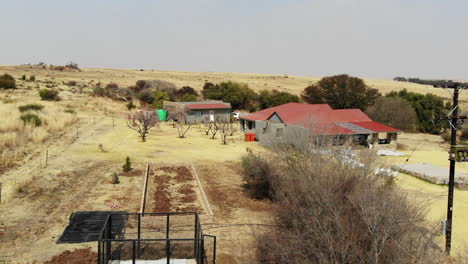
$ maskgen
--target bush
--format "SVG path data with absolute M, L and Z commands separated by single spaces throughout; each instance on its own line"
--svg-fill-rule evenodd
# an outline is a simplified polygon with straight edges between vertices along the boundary
M 35 126 L 41 126 L 42 124 L 42 122 L 40 118 L 35 114 L 31 113 L 27 113 L 20 116 L 21 120 L 25 123 L 23 124 L 31 124 Z
M 120 183 L 119 179 L 119 175 L 115 172 L 113 172 L 112 175 L 112 184 L 118 184 Z
M 128 110 L 131 110 L 136 108 L 136 106 L 137 105 L 133 104 L 133 101 L 131 101 L 127 103 L 126 106 Z
M 16 89 L 16 81 L 13 76 L 12 76 L 8 74 L 4 74 L 0 76 L 0 89 Z
M 197 96 L 192 94 L 184 94 L 183 96 L 179 98 L 179 101 L 184 102 L 193 102 L 197 101 Z
M 250 195 L 256 199 L 265 199 L 263 198 L 274 199 L 274 192 L 271 186 L 271 183 L 273 170 L 271 166 L 267 160 L 259 155 L 252 152 L 249 150 L 247 154 L 241 157 L 241 165 L 243 169 L 244 180 L 246 181 L 245 188 Z
M 162 109 L 163 107 L 163 101 L 167 101 L 171 99 L 170 98 L 169 96 L 166 92 L 160 91 L 155 91 L 154 94 L 154 99 L 153 106 L 157 109 Z
M 197 100 L 198 92 L 193 88 L 189 86 L 185 86 L 175 91 L 175 96 L 178 101 L 183 101 L 181 102 L 187 101 L 186 98 L 189 98 L 193 100 L 188 101 L 196 101 Z M 194 100 L 193 99 L 193 98 L 195 98 Z M 183 99 L 184 98 L 186 99 Z
M 154 94 L 149 90 L 144 90 L 137 94 L 137 99 L 144 103 L 149 104 L 153 104 L 154 100 L 155 102 Z
M 439 134 L 445 129 L 449 128 L 448 122 L 446 120 L 442 120 L 438 117 L 445 115 L 452 107 L 450 103 L 445 103 L 441 97 L 431 94 L 427 94 L 425 95 L 417 93 L 409 92 L 405 89 L 397 92 L 393 91 L 386 95 L 386 97 L 399 97 L 404 99 L 408 101 L 416 112 L 418 121 L 417 124 L 417 129 L 422 132 L 427 133 L 435 134 Z
M 341 75 L 331 76 L 322 78 L 317 84 L 311 85 L 305 88 L 301 95 L 302 99 L 307 103 L 316 104 L 324 103 L 328 104 L 335 109 L 341 109 L 358 108 L 363 110 L 374 103 L 374 102 L 380 95 L 377 89 L 374 89 L 367 86 L 362 79 L 343 74 Z
M 76 86 L 77 82 L 72 80 L 69 81 L 65 84 L 68 86 Z
M 19 110 L 20 112 L 33 111 L 41 111 L 44 107 L 43 105 L 37 104 L 26 104 L 28 105 L 19 106 Z
M 128 172 L 132 170 L 131 163 L 129 156 L 127 156 L 125 162 L 125 164 L 123 166 L 123 170 L 124 172 Z
M 286 92 L 280 92 L 276 90 L 271 91 L 271 92 L 267 90 L 262 90 L 264 91 L 261 91 L 258 97 L 259 107 L 260 109 L 264 109 L 292 102 L 299 102 L 299 97 L 290 93 Z
M 23 74 L 21 78 L 21 80 L 25 81 L 26 79 L 26 75 Z
M 225 102 L 229 102 L 233 109 L 238 109 L 255 110 L 255 103 L 258 95 L 251 89 L 249 88 L 247 84 L 239 83 L 231 81 L 226 82 L 222 82 L 218 84 L 206 83 L 203 88 L 202 93 L 205 99 L 221 100 Z
M 36 79 L 34 75 L 33 75 L 29 77 L 29 81 L 32 82 L 34 82 Z
M 47 89 L 42 89 L 38 91 L 40 92 L 39 93 L 41 100 L 53 101 L 57 101 L 61 99 L 58 96 L 58 92 L 57 90 Z
M 370 106 L 366 111 L 370 118 L 380 123 L 403 130 L 410 131 L 414 130 L 416 128 L 417 120 L 417 115 L 415 111 L 411 105 L 408 101 L 398 97 L 381 97 L 376 100 L 374 105 Z
M 271 158 L 259 162 L 247 167 L 254 170 L 256 177 L 266 178 L 275 194 L 273 211 L 274 227 L 268 232 L 263 232 L 258 236 L 257 262 L 263 263 L 438 263 L 443 256 L 442 250 L 437 247 L 433 227 L 427 226 L 424 214 L 424 209 L 420 204 L 412 204 L 407 199 L 406 194 L 388 184 L 384 176 L 375 176 L 372 162 L 366 162 L 364 167 L 357 167 L 345 159 L 340 160 L 338 150 L 317 149 L 310 151 L 300 151 L 292 149 L 277 149 Z M 256 164 L 274 170 L 257 169 Z

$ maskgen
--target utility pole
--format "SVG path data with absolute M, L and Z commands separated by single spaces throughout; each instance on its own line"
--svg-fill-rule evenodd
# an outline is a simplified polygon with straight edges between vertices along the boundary
M 460 83 L 456 83 L 449 81 L 444 85 L 438 84 L 433 86 L 435 87 L 449 89 L 453 89 L 453 108 L 451 112 L 446 116 L 440 118 L 449 120 L 451 131 L 450 152 L 449 156 L 450 164 L 449 176 L 448 191 L 447 214 L 446 225 L 445 229 L 446 243 L 446 252 L 449 256 L 452 245 L 452 233 L 454 193 L 455 177 L 455 170 L 456 162 L 463 162 L 468 161 L 467 155 L 468 151 L 468 146 L 457 146 L 457 141 L 456 136 L 458 121 L 461 120 L 468 119 L 467 116 L 459 116 L 458 113 L 459 97 L 460 89 L 466 89 L 467 87 Z
M 455 153 L 450 152 L 450 165 L 448 191 L 447 219 L 446 228 L 446 253 L 450 254 L 451 247 L 452 225 L 453 208 L 454 190 L 455 166 L 456 165 L 454 157 Z M 456 117 L 458 114 L 458 104 L 459 90 L 458 86 L 454 88 L 453 101 L 453 110 L 451 122 L 451 146 L 456 146 L 456 127 L 458 119 Z

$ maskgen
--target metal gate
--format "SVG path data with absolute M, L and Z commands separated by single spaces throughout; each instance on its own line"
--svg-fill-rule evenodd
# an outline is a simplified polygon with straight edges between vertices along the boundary
M 216 236 L 208 235 L 203 235 L 203 250 L 204 254 L 203 261 L 204 264 L 215 264 L 216 262 Z

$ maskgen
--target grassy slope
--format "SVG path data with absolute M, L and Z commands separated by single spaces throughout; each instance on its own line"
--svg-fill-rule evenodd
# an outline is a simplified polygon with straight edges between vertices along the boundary
M 200 91 L 205 81 L 218 82 L 230 80 L 248 83 L 251 88 L 258 91 L 264 89 L 270 90 L 275 89 L 286 91 L 298 94 L 307 86 L 318 81 L 321 77 L 292 76 L 263 74 L 245 73 L 194 72 L 162 71 L 144 71 L 129 69 L 98 69 L 90 68 L 82 69 L 81 72 L 62 72 L 46 69 L 40 67 L 20 66 L 0 66 L 0 73 L 8 73 L 19 78 L 22 74 L 31 75 L 35 75 L 39 80 L 55 78 L 56 81 L 63 81 L 74 80 L 80 83 L 87 83 L 92 80 L 103 83 L 115 82 L 122 86 L 127 86 L 132 85 L 138 80 L 160 79 L 172 82 L 179 86 L 189 85 Z M 365 79 L 366 83 L 371 87 L 376 88 L 383 94 L 387 93 L 393 90 L 400 90 L 405 88 L 413 92 L 424 93 L 432 93 L 447 99 L 451 97 L 447 92 L 442 89 L 434 88 L 430 86 L 411 83 L 397 82 L 391 80 L 375 79 Z M 464 102 L 468 102 L 468 94 L 462 94 L 460 99 Z

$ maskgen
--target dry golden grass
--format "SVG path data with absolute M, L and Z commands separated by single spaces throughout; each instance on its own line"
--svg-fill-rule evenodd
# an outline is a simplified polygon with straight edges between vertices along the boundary
M 17 107 L 23 104 L 17 103 L 13 103 L 11 104 L 0 104 L 0 111 L 5 118 L 0 123 L 0 150 L 1 152 L 0 167 L 8 167 L 18 160 L 19 154 L 17 154 L 26 149 L 25 148 L 28 143 L 39 144 L 44 143 L 47 138 L 52 134 L 62 130 L 78 121 L 76 116 L 69 113 L 65 113 L 61 107 L 51 104 L 47 105 L 42 111 L 33 112 L 38 115 L 42 122 L 42 125 L 37 127 L 30 124 L 25 124 L 21 119 L 21 114 Z
M 199 72 L 164 71 L 156 70 L 148 70 L 142 71 L 135 69 L 106 69 L 84 68 L 79 72 L 75 71 L 71 72 L 62 72 L 41 67 L 21 66 L 0 66 L 0 72 L 8 73 L 19 78 L 22 74 L 31 75 L 35 75 L 37 80 L 48 80 L 52 79 L 58 83 L 66 82 L 73 80 L 79 84 L 91 86 L 94 83 L 100 82 L 104 84 L 111 82 L 115 82 L 121 87 L 126 87 L 134 84 L 138 80 L 152 80 L 157 79 L 172 82 L 179 87 L 187 85 L 192 87 L 197 90 L 201 90 L 206 80 L 214 83 L 231 80 L 246 83 L 254 90 L 259 91 L 264 89 L 269 90 L 275 89 L 298 94 L 307 86 L 320 80 L 320 76 L 315 77 L 305 76 L 281 75 L 246 73 Z M 446 91 L 426 85 L 381 79 L 372 79 L 364 78 L 365 82 L 371 87 L 378 89 L 383 94 L 396 90 L 406 89 L 409 91 L 425 94 L 432 93 L 447 99 L 452 98 Z M 462 94 L 460 98 L 463 101 L 468 101 L 468 94 Z M 23 86 L 31 86 L 31 83 L 24 83 Z M 83 91 L 91 91 L 89 87 Z

